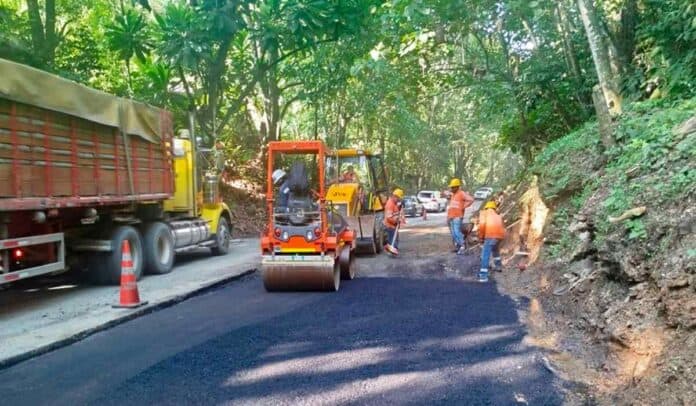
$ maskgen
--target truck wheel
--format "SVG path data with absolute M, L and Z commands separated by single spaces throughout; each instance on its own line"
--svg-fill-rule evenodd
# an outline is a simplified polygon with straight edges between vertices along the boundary
M 134 271 L 136 279 L 140 279 L 143 269 L 143 249 L 140 236 L 136 229 L 130 226 L 120 226 L 113 229 L 110 234 L 111 238 L 112 251 L 104 254 L 94 254 L 89 257 L 89 271 L 93 276 L 93 280 L 100 284 L 117 285 L 120 283 L 121 271 L 122 249 L 122 242 L 127 239 L 129 242 Z
M 165 274 L 171 272 L 173 266 L 175 254 L 173 236 L 168 226 L 161 222 L 154 222 L 147 225 L 144 230 L 143 237 L 144 269 L 147 274 Z
M 215 238 L 216 243 L 211 249 L 213 255 L 218 256 L 225 255 L 229 252 L 231 240 L 231 234 L 230 227 L 226 218 L 224 217 L 220 217 L 217 227 Z

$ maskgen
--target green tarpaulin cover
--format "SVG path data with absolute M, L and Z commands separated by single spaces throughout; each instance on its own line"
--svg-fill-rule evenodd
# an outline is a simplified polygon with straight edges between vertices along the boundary
M 26 104 L 74 116 L 105 125 L 119 128 L 128 134 L 139 136 L 153 143 L 159 143 L 164 129 L 161 129 L 163 114 L 167 114 L 164 110 L 142 103 L 108 94 L 31 67 L 6 60 L 0 58 L 0 97 Z

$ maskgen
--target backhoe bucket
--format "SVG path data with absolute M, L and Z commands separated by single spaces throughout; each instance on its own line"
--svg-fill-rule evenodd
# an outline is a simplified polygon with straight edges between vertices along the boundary
M 325 255 L 264 255 L 261 263 L 264 285 L 267 291 L 338 291 L 340 282 L 340 266 L 333 256 Z
M 377 253 L 378 247 L 376 247 L 374 237 L 375 215 L 360 215 L 362 216 L 346 217 L 345 219 L 351 229 L 356 232 L 356 241 L 355 254 L 362 254 L 373 255 Z

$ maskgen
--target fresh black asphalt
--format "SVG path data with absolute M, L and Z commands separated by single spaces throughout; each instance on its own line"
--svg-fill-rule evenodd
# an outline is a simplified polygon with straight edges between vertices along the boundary
M 562 384 L 544 367 L 541 351 L 522 342 L 526 332 L 517 315 L 520 304 L 498 293 L 494 281 L 483 285 L 474 281 L 475 258 L 459 257 L 445 263 L 434 261 L 411 266 L 408 261 L 394 262 L 388 272 L 362 268 L 359 279 L 343 283 L 338 293 L 265 293 L 258 275 L 239 280 L 219 289 L 105 331 L 70 346 L 30 360 L 0 372 L 0 403 L 8 405 L 39 404 L 93 404 L 97 405 L 156 404 L 352 404 L 554 405 L 563 403 Z

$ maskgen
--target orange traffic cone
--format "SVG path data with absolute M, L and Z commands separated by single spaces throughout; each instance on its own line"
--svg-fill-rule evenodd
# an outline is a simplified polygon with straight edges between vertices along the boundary
M 112 305 L 116 308 L 136 308 L 147 304 L 147 301 L 140 301 L 137 285 L 136 276 L 134 272 L 129 241 L 125 239 L 122 243 L 121 279 L 120 292 L 120 299 L 119 304 Z

